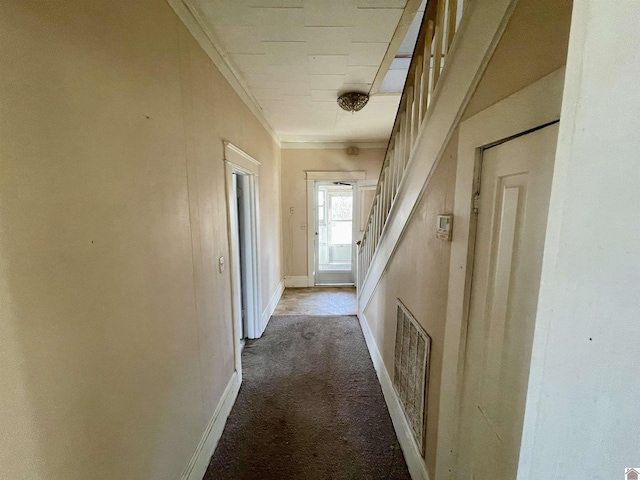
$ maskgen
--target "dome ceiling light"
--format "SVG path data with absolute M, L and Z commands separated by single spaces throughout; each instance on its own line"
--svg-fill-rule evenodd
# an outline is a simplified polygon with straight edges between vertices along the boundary
M 366 94 L 357 92 L 348 92 L 338 97 L 337 102 L 340 107 L 344 110 L 353 113 L 360 111 L 367 103 L 370 97 Z

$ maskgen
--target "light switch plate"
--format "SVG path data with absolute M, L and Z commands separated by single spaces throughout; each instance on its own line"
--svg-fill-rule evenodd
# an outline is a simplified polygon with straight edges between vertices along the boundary
M 220 273 L 223 273 L 225 268 L 225 261 L 223 256 L 219 257 L 219 269 Z

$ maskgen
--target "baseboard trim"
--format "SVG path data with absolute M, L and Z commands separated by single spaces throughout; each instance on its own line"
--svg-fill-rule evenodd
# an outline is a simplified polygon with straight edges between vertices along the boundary
M 230 379 L 200 442 L 197 447 L 189 463 L 181 476 L 181 480 L 202 480 L 205 474 L 213 453 L 222 434 L 228 417 L 236 400 L 240 388 L 241 378 L 236 370 Z
M 285 287 L 292 288 L 305 288 L 309 286 L 309 277 L 305 276 L 285 276 Z
M 382 388 L 383 393 L 393 424 L 398 439 L 410 474 L 413 480 L 429 480 L 428 472 L 423 458 L 413 437 L 412 431 L 405 417 L 398 397 L 393 386 L 392 382 L 367 321 L 364 313 L 360 313 L 358 317 L 372 361 Z
M 262 315 L 261 322 L 261 329 L 260 336 L 264 331 L 268 323 L 276 308 L 284 290 L 285 286 L 285 281 L 283 278 L 279 283 Z

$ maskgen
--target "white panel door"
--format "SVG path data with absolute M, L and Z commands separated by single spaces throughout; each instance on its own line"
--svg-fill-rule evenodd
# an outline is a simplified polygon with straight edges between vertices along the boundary
M 464 387 L 461 422 L 458 478 L 484 480 L 512 480 L 516 478 L 537 302 L 543 249 L 558 129 L 555 124 L 483 151 L 479 207 L 464 376 Z

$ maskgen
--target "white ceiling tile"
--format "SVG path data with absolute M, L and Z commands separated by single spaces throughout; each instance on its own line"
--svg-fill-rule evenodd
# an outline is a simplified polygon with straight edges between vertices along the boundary
M 328 90 L 311 90 L 311 97 L 312 101 L 317 102 L 336 102 L 338 96 L 336 91 Z
M 256 100 L 281 100 L 281 92 L 280 88 L 266 88 L 252 87 L 251 92 Z
M 272 76 L 262 73 L 258 73 L 256 74 L 243 74 L 242 77 L 246 85 L 251 87 L 253 86 L 267 88 L 272 88 L 265 85 L 272 81 Z
M 233 64 L 243 73 L 250 73 L 250 74 L 263 72 L 267 68 L 266 55 L 248 54 L 231 54 L 230 56 Z
M 280 86 L 281 94 L 284 96 L 311 96 L 311 91 L 310 86 L 308 82 L 283 82 Z
M 351 92 L 353 91 L 366 93 L 370 91 L 372 83 L 344 83 L 340 91 L 342 93 L 347 92 Z
M 353 41 L 362 42 L 383 42 L 390 43 L 403 11 L 400 9 L 374 9 L 357 9 L 357 16 L 353 36 Z
M 303 0 L 245 0 L 245 4 L 250 7 L 269 7 L 273 8 L 282 7 L 303 7 Z
M 374 66 L 379 67 L 383 59 L 388 48 L 388 43 L 375 43 L 353 42 L 350 49 L 351 49 L 348 65 Z
M 300 8 L 250 8 L 253 20 L 260 30 L 262 34 L 262 40 L 273 42 L 303 42 L 308 40 L 304 30 L 304 9 Z
M 345 83 L 358 83 L 371 84 L 375 78 L 379 67 L 373 66 L 347 66 L 345 81 Z
M 266 70 L 273 81 L 280 82 L 309 82 L 310 80 L 309 65 L 305 56 L 305 65 L 270 65 Z
M 341 89 L 344 83 L 344 75 L 327 75 L 322 74 L 318 75 L 311 75 L 310 85 L 312 89 L 321 90 L 319 89 L 328 90 L 337 90 Z
M 196 6 L 209 22 L 211 26 L 232 25 L 253 25 L 252 19 L 248 8 L 244 2 L 236 1 L 231 2 L 227 0 L 197 0 Z
M 344 55 L 310 55 L 308 58 L 310 70 L 310 74 L 345 74 L 347 70 L 347 62 L 348 56 Z
M 400 96 L 373 96 L 364 110 L 354 115 L 342 111 L 335 102 L 338 94 L 347 91 L 359 91 L 368 92 L 400 18 L 406 0 L 192 0 L 203 13 L 204 27 L 215 34 L 253 96 L 259 104 L 269 122 L 281 138 L 335 141 L 374 141 L 388 138 Z
M 301 65 L 305 67 L 308 67 L 307 52 L 307 46 L 306 42 L 263 42 L 266 53 L 268 65 L 281 65 L 285 66 L 292 65 Z
M 306 38 L 309 46 L 308 49 L 309 54 L 320 54 L 347 55 L 351 53 L 351 46 L 352 28 L 348 27 L 305 27 Z
M 292 27 L 300 27 L 304 26 L 304 20 L 305 16 L 303 8 L 271 8 L 251 7 L 246 9 L 252 25 L 270 25 L 285 31 Z M 228 2 L 232 4 L 237 2 Z
M 339 106 L 337 105 L 336 98 L 334 98 L 333 101 L 312 101 L 311 105 L 314 111 L 325 112 L 332 112 L 337 115 L 337 110 L 339 110 Z
M 260 39 L 259 33 L 257 28 L 253 26 L 223 26 L 216 27 L 216 35 L 227 53 L 254 54 L 264 54 L 265 50 Z
M 283 28 L 277 25 L 269 24 L 260 24 L 258 28 L 260 37 L 264 41 L 301 41 L 303 42 L 307 40 L 307 34 L 303 25 L 288 27 L 290 28 Z
M 355 2 L 351 0 L 317 0 L 313 1 L 306 1 L 304 5 L 305 26 L 345 26 L 350 27 L 356 25 L 357 9 Z
M 306 41 L 306 36 L 304 28 L 304 12 L 302 8 L 250 8 L 252 18 L 260 33 L 260 39 L 264 41 Z

